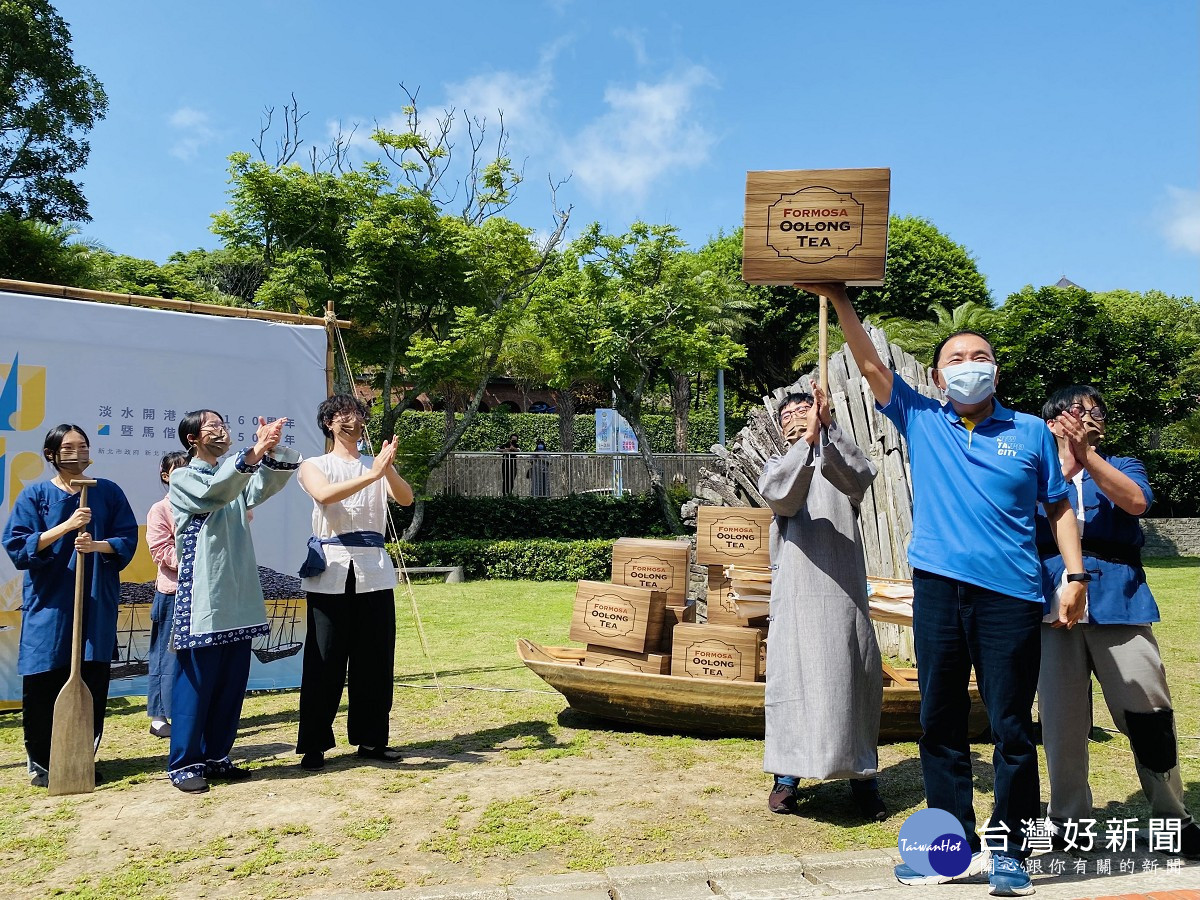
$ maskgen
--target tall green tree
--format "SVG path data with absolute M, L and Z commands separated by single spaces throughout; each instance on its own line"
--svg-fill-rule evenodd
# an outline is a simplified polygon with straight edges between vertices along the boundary
M 545 342 L 542 366 L 547 373 L 545 382 L 555 395 L 560 445 L 564 451 L 571 452 L 575 445 L 575 417 L 583 391 L 591 393 L 598 380 L 594 357 L 590 350 L 592 333 L 599 327 L 599 323 L 585 314 L 577 302 L 582 289 L 582 277 L 577 256 L 560 255 L 553 259 L 547 269 L 547 276 L 535 296 L 531 309 L 531 316 Z
M 572 278 L 577 299 L 565 313 L 595 324 L 573 330 L 580 343 L 568 351 L 588 358 L 601 385 L 611 391 L 617 409 L 634 430 L 653 490 L 663 510 L 665 520 L 678 532 L 680 521 L 667 493 L 660 466 L 653 456 L 642 423 L 643 400 L 656 379 L 677 365 L 709 370 L 727 367 L 745 351 L 728 334 L 714 333 L 709 325 L 719 318 L 726 284 L 712 269 L 698 270 L 695 257 L 687 251 L 674 226 L 635 223 L 622 235 L 607 235 L 594 223 L 567 248 L 564 273 L 577 272 Z
M 1048 394 L 1059 388 L 1078 383 L 1093 384 L 1104 396 L 1111 414 L 1105 442 L 1115 451 L 1138 452 L 1157 429 L 1183 415 L 1195 401 L 1195 387 L 1180 376 L 1192 360 L 1197 346 L 1190 338 L 1181 340 L 1175 322 L 1161 320 L 1152 303 L 1139 311 L 1134 304 L 1126 303 L 1116 315 L 1103 298 L 1080 288 L 1028 287 L 1010 296 L 1003 307 L 1003 323 L 991 335 L 1001 368 L 999 392 L 1014 408 L 1037 414 Z
M 79 228 L 61 223 L 47 223 L 32 219 L 23 219 L 12 213 L 0 212 L 0 277 L 86 288 L 98 287 L 95 266 L 96 257 L 103 252 L 103 248 L 93 242 L 79 239 Z
M 936 307 L 952 310 L 969 302 L 984 306 L 992 306 L 991 296 L 984 276 L 979 271 L 974 257 L 969 250 L 943 233 L 929 219 L 913 216 L 891 216 L 889 220 L 886 275 L 883 286 L 870 288 L 850 288 L 850 295 L 861 314 L 884 318 L 934 319 L 929 310 Z
M 933 318 L 917 319 L 900 317 L 880 319 L 877 323 L 885 332 L 889 341 L 912 353 L 919 361 L 929 366 L 933 365 L 932 354 L 938 343 L 953 334 L 965 331 L 974 331 L 987 335 L 1003 321 L 1003 313 L 989 305 L 973 301 L 968 301 L 950 309 L 939 303 L 931 303 L 926 313 Z
M 0 208 L 19 217 L 48 221 L 89 221 L 88 205 L 80 185 L 71 177 L 86 164 L 90 148 L 84 136 L 107 113 L 108 99 L 100 82 L 90 70 L 74 62 L 68 25 L 47 0 L 0 0 Z
M 231 156 L 231 201 L 229 209 L 215 217 L 214 228 L 230 248 L 259 253 L 268 271 L 253 300 L 257 305 L 320 315 L 332 299 L 340 316 L 351 318 L 356 326 L 345 338 L 349 356 L 380 392 L 382 438 L 393 436 L 398 418 L 423 393 L 448 396 L 466 409 L 461 420 L 448 419 L 444 442 L 417 472 L 430 472 L 453 450 L 476 413 L 489 380 L 496 372 L 507 331 L 524 317 L 545 266 L 562 237 L 570 211 L 554 210 L 554 230 L 541 247 L 533 244 L 530 230 L 501 216 L 521 180 L 505 150 L 507 139 L 502 120 L 493 153 L 485 150 L 486 123 L 466 116 L 467 163 L 452 171 L 455 113 L 446 110 L 431 129 L 424 126 L 413 94 L 406 90 L 405 121 L 398 130 L 375 129 L 371 137 L 384 157 L 350 168 L 340 138 L 324 156 L 312 151 L 307 168 L 291 161 L 303 143 L 299 136 L 300 113 L 294 99 L 286 109 L 274 162 L 266 158 L 264 134 L 255 143 L 258 159 L 245 152 Z M 423 503 L 419 501 L 406 537 L 415 536 L 423 518 Z M 456 198 L 463 203 L 451 212 L 448 207 Z

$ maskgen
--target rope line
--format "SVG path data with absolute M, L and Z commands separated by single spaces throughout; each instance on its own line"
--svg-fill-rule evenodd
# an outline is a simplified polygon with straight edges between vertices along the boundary
M 404 589 L 409 600 L 420 645 L 441 703 L 447 702 L 434 658 L 429 648 L 415 595 L 408 575 L 407 566 L 400 544 L 400 535 L 393 517 L 391 508 L 385 500 L 385 510 L 389 534 L 395 546 Z M 327 312 L 325 320 L 336 339 L 337 346 L 352 391 L 358 380 L 350 365 L 349 359 L 336 318 L 332 312 Z M 373 448 L 374 444 L 365 421 L 362 431 L 369 448 Z

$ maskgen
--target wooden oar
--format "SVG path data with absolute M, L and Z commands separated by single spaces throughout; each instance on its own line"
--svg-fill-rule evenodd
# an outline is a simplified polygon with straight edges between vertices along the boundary
M 54 703 L 48 787 L 49 795 L 67 795 L 93 792 L 95 788 L 95 770 L 94 765 L 95 743 L 93 699 L 90 691 L 82 679 L 81 670 L 83 651 L 83 606 L 86 554 L 76 553 L 76 564 L 71 669 L 69 677 Z M 87 488 L 98 483 L 94 479 L 75 479 L 70 483 L 80 487 L 79 508 L 87 507 Z

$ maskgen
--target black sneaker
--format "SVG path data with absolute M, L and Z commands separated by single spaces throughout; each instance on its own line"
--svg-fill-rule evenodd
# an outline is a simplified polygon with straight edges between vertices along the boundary
M 176 782 L 172 780 L 172 784 L 179 790 L 186 793 L 203 793 L 209 791 L 209 786 L 205 777 L 197 775 Z
M 252 777 L 252 770 L 235 765 L 230 765 L 219 770 L 210 771 L 205 775 L 209 781 L 225 781 L 232 782 L 245 780 Z
M 772 813 L 783 814 L 795 814 L 798 809 L 798 791 L 796 786 L 786 783 L 776 782 L 768 799 L 768 808 Z
M 886 820 L 889 814 L 886 806 L 879 793 L 875 779 L 863 780 L 851 779 L 849 783 L 855 804 L 860 814 L 867 821 L 882 822 Z
M 30 779 L 30 783 L 32 787 L 47 788 L 48 786 L 48 775 L 41 773 L 33 773 Z
M 1180 838 L 1180 855 L 1190 860 L 1200 859 L 1200 824 L 1193 822 L 1181 829 Z
M 397 762 L 402 760 L 402 754 L 398 749 L 390 747 L 371 747 L 359 746 L 357 752 L 358 757 L 389 762 Z
M 210 781 L 241 781 L 251 777 L 252 771 L 246 768 L 240 767 L 227 758 L 217 761 L 211 761 L 206 763 L 204 776 Z
M 308 751 L 301 757 L 300 766 L 303 770 L 310 771 L 319 771 L 323 769 L 325 765 L 325 760 L 324 753 L 320 751 Z

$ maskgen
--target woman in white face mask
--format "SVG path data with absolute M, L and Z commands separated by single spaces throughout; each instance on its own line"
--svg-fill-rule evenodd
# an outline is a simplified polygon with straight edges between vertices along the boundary
M 119 575 L 132 559 L 138 543 L 138 525 L 124 493 L 114 482 L 99 478 L 89 487 L 88 506 L 80 507 L 80 488 L 72 482 L 81 478 L 90 461 L 90 439 L 77 425 L 61 424 L 46 434 L 43 454 L 56 471 L 52 479 L 28 485 L 18 496 L 3 534 L 4 546 L 17 569 L 25 570 L 18 672 L 22 676 L 24 736 L 32 785 L 47 787 L 54 703 L 70 672 L 76 566 L 85 565 L 82 675 L 93 699 L 95 738 L 98 747 L 103 728 L 120 590 Z
M 304 461 L 300 471 L 300 485 L 314 500 L 309 556 L 299 573 L 307 599 L 307 634 L 304 649 L 297 746 L 303 770 L 317 771 L 325 767 L 325 752 L 336 746 L 333 727 L 347 680 L 349 685 L 347 736 L 361 758 L 398 763 L 402 754 L 388 744 L 393 685 L 396 568 L 383 543 L 388 520 L 387 499 L 406 506 L 414 502 L 411 488 L 395 469 L 396 439 L 383 441 L 378 456 L 363 456 L 359 449 L 364 437 L 368 410 L 357 397 L 336 394 L 320 404 L 316 419 L 323 434 L 334 443 L 332 452 Z

